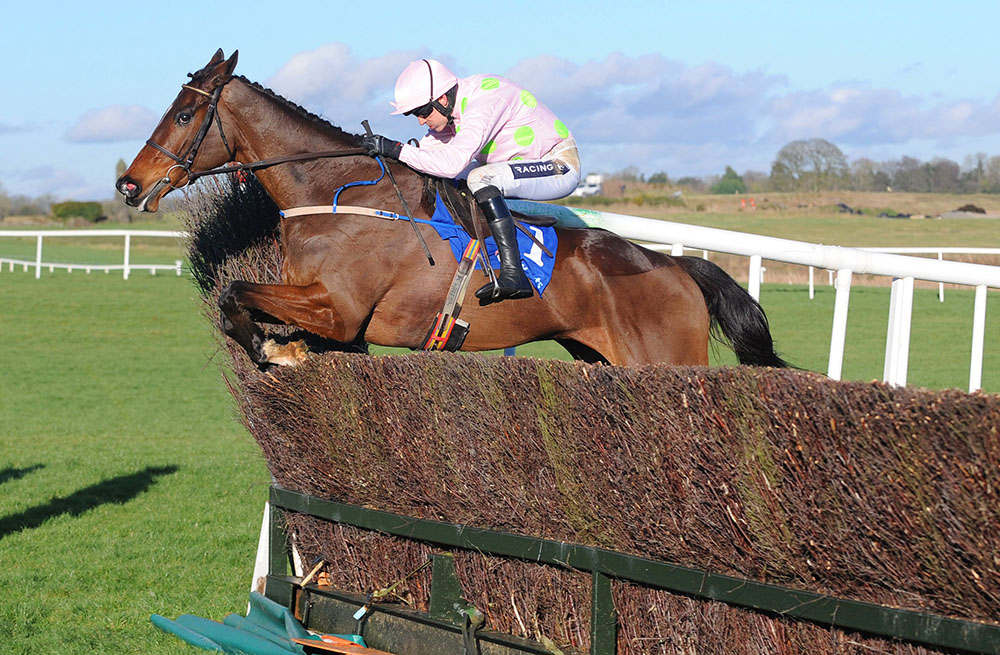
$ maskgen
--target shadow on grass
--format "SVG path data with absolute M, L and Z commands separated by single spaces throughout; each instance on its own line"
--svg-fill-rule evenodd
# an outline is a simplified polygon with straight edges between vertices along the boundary
M 54 498 L 47 503 L 0 519 L 0 539 L 22 530 L 38 527 L 51 518 L 66 514 L 73 516 L 78 516 L 103 504 L 123 504 L 135 498 L 152 486 L 157 477 L 173 473 L 178 470 L 178 466 L 166 466 L 146 469 L 132 474 L 115 477 L 82 489 L 68 496 Z
M 36 464 L 31 466 L 23 468 L 17 468 L 9 467 L 4 469 L 0 469 L 0 484 L 19 479 L 39 469 L 44 468 L 44 464 Z

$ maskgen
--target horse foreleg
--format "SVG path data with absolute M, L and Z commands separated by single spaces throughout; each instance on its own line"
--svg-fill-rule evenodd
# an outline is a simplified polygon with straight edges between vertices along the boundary
M 233 282 L 228 285 L 219 296 L 218 304 L 222 313 L 220 322 L 223 332 L 242 346 L 253 362 L 259 366 L 267 365 L 268 359 L 263 346 L 266 338 L 263 332 L 252 319 L 245 305 L 239 300 L 240 296 L 239 292 L 242 285 L 247 283 Z
M 258 312 L 271 322 L 293 325 L 327 338 L 339 341 L 348 341 L 355 336 L 347 334 L 348 327 L 335 315 L 325 288 L 319 283 L 301 286 L 291 285 L 267 285 L 234 280 L 220 293 L 219 304 L 222 314 L 222 330 L 243 347 L 253 362 L 259 366 L 276 365 L 293 365 L 305 359 L 305 346 L 300 342 L 280 345 L 267 338 L 254 320 L 251 312 Z

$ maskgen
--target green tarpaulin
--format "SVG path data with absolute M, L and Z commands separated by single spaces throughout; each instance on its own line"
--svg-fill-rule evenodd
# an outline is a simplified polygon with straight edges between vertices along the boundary
M 151 622 L 157 627 L 176 636 L 193 645 L 206 650 L 237 655 L 305 655 L 305 650 L 301 645 L 294 643 L 293 639 L 320 639 L 304 628 L 288 609 L 255 592 L 250 593 L 250 610 L 245 618 L 231 613 L 221 623 L 193 615 L 186 614 L 172 620 L 156 614 L 151 615 Z M 360 635 L 336 635 L 364 646 L 364 641 Z

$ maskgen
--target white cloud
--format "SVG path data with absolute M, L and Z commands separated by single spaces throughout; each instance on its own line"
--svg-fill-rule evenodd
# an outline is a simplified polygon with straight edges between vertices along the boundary
M 904 147 L 921 141 L 924 148 L 937 142 L 943 149 L 956 140 L 1000 136 L 1000 97 L 989 105 L 965 101 L 939 102 L 933 105 L 918 97 L 905 97 L 896 89 L 838 88 L 828 91 L 819 90 L 788 94 L 772 100 L 762 120 L 771 123 L 766 140 L 775 143 L 797 139 L 819 137 L 839 145 L 867 149 L 889 146 Z M 944 154 L 930 152 L 925 158 Z
M 741 72 L 713 62 L 692 66 L 656 55 L 633 58 L 618 54 L 580 65 L 549 56 L 524 60 L 508 71 L 510 77 L 526 85 L 568 123 L 581 146 L 585 168 L 618 170 L 632 164 L 647 172 L 667 170 L 673 174 L 721 173 L 728 164 L 739 170 L 766 170 L 779 148 L 795 139 L 824 138 L 848 152 L 896 151 L 897 158 L 907 151 L 927 161 L 936 156 L 950 156 L 963 146 L 1000 155 L 1000 95 L 990 103 L 907 96 L 895 88 L 871 88 L 861 83 L 842 83 L 828 89 L 788 90 L 786 78 L 757 71 Z
M 35 128 L 32 128 L 25 126 L 13 125 L 2 123 L 0 123 L 0 135 L 7 134 L 23 133 L 26 132 L 31 131 Z
M 665 169 L 671 176 L 721 174 L 727 164 L 740 171 L 769 169 L 776 152 L 793 139 L 824 138 L 850 153 L 898 152 L 926 159 L 951 153 L 968 143 L 973 150 L 1000 152 L 1000 95 L 991 103 L 905 95 L 895 88 L 873 88 L 859 81 L 841 82 L 828 88 L 790 89 L 787 77 L 758 70 L 741 71 L 711 61 L 693 65 L 656 54 L 633 57 L 618 53 L 580 64 L 550 54 L 524 59 L 507 70 L 467 71 L 452 59 L 423 49 L 390 52 L 373 58 L 358 57 L 346 44 L 332 43 L 293 56 L 265 84 L 283 96 L 351 131 L 360 132 L 360 121 L 369 118 L 375 131 L 401 139 L 423 133 L 414 119 L 389 115 L 394 80 L 409 61 L 428 56 L 438 57 L 461 76 L 479 72 L 504 74 L 527 87 L 568 124 L 580 145 L 586 171 L 615 171 L 634 164 L 647 174 Z M 152 129 L 156 117 L 139 107 L 112 107 L 85 114 L 67 136 L 73 141 L 144 138 Z
M 339 43 L 332 43 L 294 56 L 265 83 L 277 93 L 315 113 L 323 116 L 351 131 L 360 131 L 360 120 L 371 119 L 375 131 L 388 132 L 390 124 L 394 130 L 411 123 L 416 128 L 415 120 L 389 117 L 395 79 L 410 61 L 433 55 L 425 51 L 396 51 L 375 58 L 361 59 L 352 54 L 349 46 Z M 448 66 L 452 62 L 444 56 L 438 58 Z
M 89 110 L 82 115 L 66 134 L 66 139 L 71 142 L 88 143 L 126 141 L 144 138 L 149 135 L 157 123 L 158 117 L 145 107 L 134 105 L 127 106 L 113 105 L 101 109 Z
M 20 193 L 31 196 L 50 194 L 58 198 L 70 197 L 75 190 L 85 185 L 85 181 L 82 175 L 74 170 L 44 165 L 15 171 L 9 174 L 10 179 L 15 183 Z
M 285 96 L 308 105 L 335 106 L 342 103 L 368 102 L 391 85 L 399 71 L 411 58 L 399 52 L 378 58 L 361 61 L 352 55 L 349 47 L 339 43 L 333 43 L 293 56 L 268 82 L 272 89 Z
M 714 62 L 692 67 L 656 54 L 636 58 L 614 53 L 604 59 L 579 66 L 553 57 L 540 57 L 522 61 L 510 71 L 509 76 L 527 86 L 569 124 L 578 141 L 613 144 L 640 143 L 670 146 L 724 142 L 744 143 L 756 137 L 754 116 L 759 114 L 770 92 L 784 84 L 784 78 L 754 72 L 741 74 Z

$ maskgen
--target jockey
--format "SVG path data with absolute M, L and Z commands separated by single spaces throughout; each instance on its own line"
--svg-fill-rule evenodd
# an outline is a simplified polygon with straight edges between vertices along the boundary
M 496 286 L 487 283 L 475 293 L 482 305 L 503 300 L 531 297 L 533 288 L 522 270 L 512 217 L 504 198 L 511 197 L 533 200 L 550 200 L 565 197 L 575 189 L 580 179 L 580 163 L 575 141 L 565 125 L 529 92 L 510 80 L 498 76 L 478 75 L 460 79 L 435 59 L 412 61 L 397 79 L 393 114 L 413 115 L 429 130 L 416 147 L 375 134 L 364 138 L 364 148 L 370 156 L 383 155 L 396 159 L 421 172 L 443 178 L 464 179 L 485 216 L 499 251 L 501 267 Z

